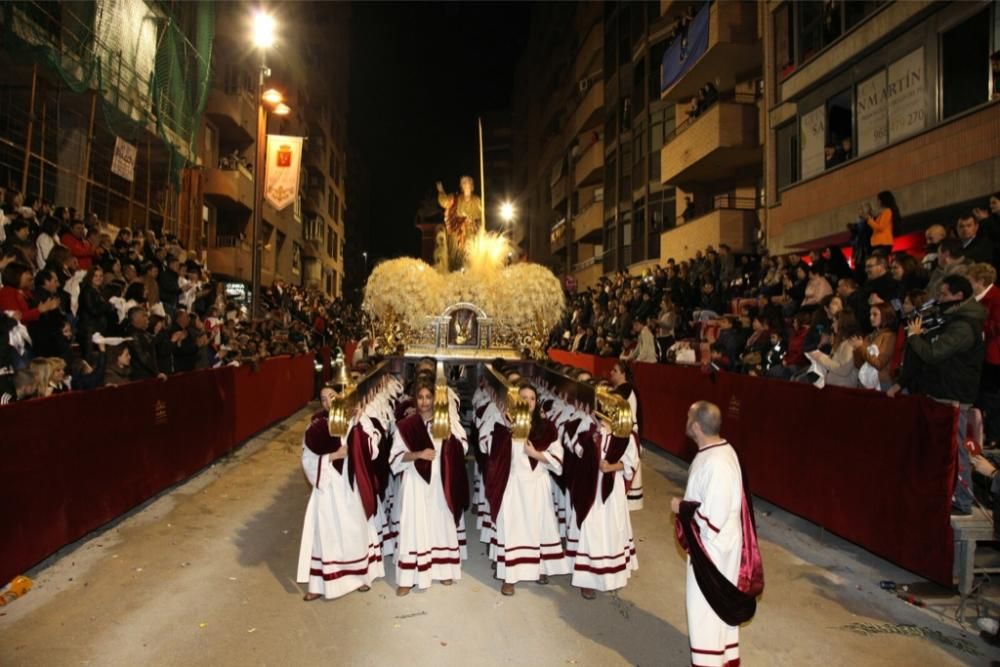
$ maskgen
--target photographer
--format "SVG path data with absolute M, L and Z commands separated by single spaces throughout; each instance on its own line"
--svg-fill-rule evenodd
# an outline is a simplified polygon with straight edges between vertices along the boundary
M 986 309 L 975 300 L 972 286 L 965 276 L 949 275 L 942 278 L 937 301 L 941 311 L 940 324 L 931 330 L 925 330 L 925 318 L 918 315 L 910 321 L 906 328 L 907 340 L 903 365 L 897 383 L 886 392 L 893 397 L 903 388 L 955 406 L 959 408 L 958 432 L 960 441 L 964 440 L 969 408 L 977 397 L 985 354 L 985 344 L 983 338 L 983 324 L 987 314 Z M 959 467 L 953 502 L 953 513 L 967 514 L 971 512 L 972 498 L 969 473 L 970 465 L 968 450 L 963 446 L 958 446 Z

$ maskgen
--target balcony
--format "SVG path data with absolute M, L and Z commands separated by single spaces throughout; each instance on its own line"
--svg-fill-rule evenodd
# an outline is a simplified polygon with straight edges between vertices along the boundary
M 577 264 L 573 268 L 573 275 L 577 282 L 577 289 L 582 290 L 587 288 L 596 286 L 600 278 L 604 275 L 603 258 L 603 253 Z
M 256 110 L 252 97 L 244 93 L 228 94 L 222 90 L 214 87 L 210 90 L 206 104 L 205 113 L 218 130 L 220 144 L 229 145 L 245 148 L 254 142 L 256 134 Z
M 574 169 L 575 184 L 577 188 L 598 184 L 603 180 L 604 160 L 604 142 L 599 140 L 590 144 L 577 159 Z
M 600 242 L 603 234 L 603 207 L 602 202 L 597 201 L 593 202 L 577 214 L 573 221 L 574 236 L 577 241 L 596 242 Z
M 757 215 L 754 209 L 732 208 L 719 208 L 688 222 L 680 225 L 661 234 L 661 258 L 673 258 L 678 261 L 688 260 L 694 257 L 697 251 L 703 251 L 709 244 L 716 248 L 721 244 L 726 244 L 736 253 L 751 252 Z M 740 206 L 743 202 L 731 202 Z M 744 205 L 753 205 L 748 202 Z
M 756 166 L 755 171 L 759 171 L 762 160 L 762 150 L 758 140 L 758 112 L 755 104 L 746 104 L 733 101 L 723 101 L 717 103 L 692 120 L 683 124 L 668 138 L 661 151 L 661 181 L 666 184 L 682 185 L 694 183 L 711 183 L 734 175 L 744 169 Z
M 217 208 L 224 209 L 241 209 L 252 213 L 254 196 L 253 191 L 253 175 L 244 167 L 240 165 L 236 168 L 230 169 L 210 168 L 204 170 L 204 197 Z
M 568 227 L 564 218 L 553 226 L 550 233 L 550 250 L 553 254 L 563 252 L 567 249 L 568 233 Z
M 567 187 L 566 183 L 567 179 L 565 175 L 562 175 L 556 182 L 551 185 L 551 209 L 558 211 L 564 209 L 565 207 L 567 196 Z
M 292 230 L 295 223 L 294 212 L 295 204 L 290 204 L 280 211 L 276 211 L 270 203 L 264 202 L 262 219 L 276 228 L 287 234 Z
M 602 78 L 597 81 L 591 82 L 579 105 L 573 113 L 570 127 L 573 135 L 578 135 L 587 130 L 595 128 L 603 124 L 604 104 L 604 83 Z
M 760 71 L 762 60 L 762 46 L 757 37 L 757 17 L 758 7 L 756 3 L 737 1 L 714 2 L 706 8 L 710 13 L 708 19 L 708 38 L 705 50 L 692 65 L 661 94 L 662 99 L 676 102 L 693 97 L 706 82 L 713 81 L 720 90 L 731 89 L 738 79 L 742 80 Z M 672 11 L 669 5 L 665 10 Z
M 250 242 L 237 236 L 217 235 L 207 253 L 208 266 L 213 274 L 225 276 L 232 279 L 248 281 L 252 280 L 251 271 L 251 261 Z

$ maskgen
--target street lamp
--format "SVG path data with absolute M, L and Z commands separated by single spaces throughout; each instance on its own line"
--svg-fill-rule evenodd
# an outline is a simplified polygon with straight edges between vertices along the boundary
M 367 265 L 368 255 L 367 251 L 363 251 L 362 253 L 364 261 L 364 275 L 367 279 Z
M 509 201 L 504 201 L 500 207 L 500 216 L 504 223 L 508 225 L 516 218 L 516 211 L 514 205 Z
M 256 160 L 253 172 L 254 204 L 252 213 L 251 286 L 251 319 L 258 319 L 260 315 L 261 291 L 261 244 L 262 212 L 264 199 L 263 190 L 265 179 L 266 155 L 267 119 L 268 110 L 277 115 L 288 115 L 291 110 L 284 102 L 283 94 L 274 89 L 264 90 L 265 81 L 270 75 L 270 71 L 266 64 L 266 50 L 274 45 L 276 40 L 276 22 L 273 16 L 262 10 L 258 10 L 253 14 L 252 29 L 252 42 L 260 53 L 260 65 L 256 95 L 257 111 L 256 144 Z

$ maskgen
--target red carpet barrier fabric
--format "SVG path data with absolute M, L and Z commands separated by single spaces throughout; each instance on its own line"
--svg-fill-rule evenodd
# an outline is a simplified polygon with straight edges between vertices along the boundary
M 654 364 L 632 364 L 644 418 L 643 438 L 690 462 L 697 449 L 684 434 L 687 408 L 694 400 L 705 399 L 718 404 L 723 412 L 723 435 L 732 441 L 745 464 L 753 493 L 921 576 L 950 587 L 952 583 L 953 542 L 949 514 L 955 476 L 957 410 L 922 397 L 889 398 L 877 392 L 830 387 L 818 389 L 809 385 L 728 373 L 707 374 L 699 368 Z
M 609 371 L 615 364 L 618 359 L 612 358 L 581 354 L 558 350 L 553 349 L 548 352 L 549 357 L 560 364 L 566 364 L 586 370 L 596 377 L 607 377 Z
M 153 380 L 0 407 L 0 457 L 3 475 L 0 484 L 0 583 L 6 582 L 64 546 L 117 517 L 166 488 L 189 477 L 243 441 L 236 433 L 252 434 L 301 407 L 312 396 L 313 371 L 311 355 L 267 360 L 256 376 L 247 368 L 226 368 L 181 374 L 164 381 Z M 237 428 L 237 407 L 243 410 L 258 408 L 261 414 L 245 415 Z M 255 400 L 254 394 L 267 394 L 267 399 Z

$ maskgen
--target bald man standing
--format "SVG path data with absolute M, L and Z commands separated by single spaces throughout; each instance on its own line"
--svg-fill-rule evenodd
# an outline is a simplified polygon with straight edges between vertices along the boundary
M 733 447 L 721 435 L 721 414 L 717 405 L 699 400 L 688 411 L 687 434 L 697 443 L 698 453 L 691 465 L 684 499 L 672 499 L 672 509 L 677 516 L 677 535 L 688 554 L 686 589 L 687 619 L 692 666 L 697 667 L 735 667 L 739 665 L 739 625 L 750 620 L 754 615 L 757 597 L 763 589 L 763 572 L 757 544 L 752 505 L 745 487 L 741 465 Z

